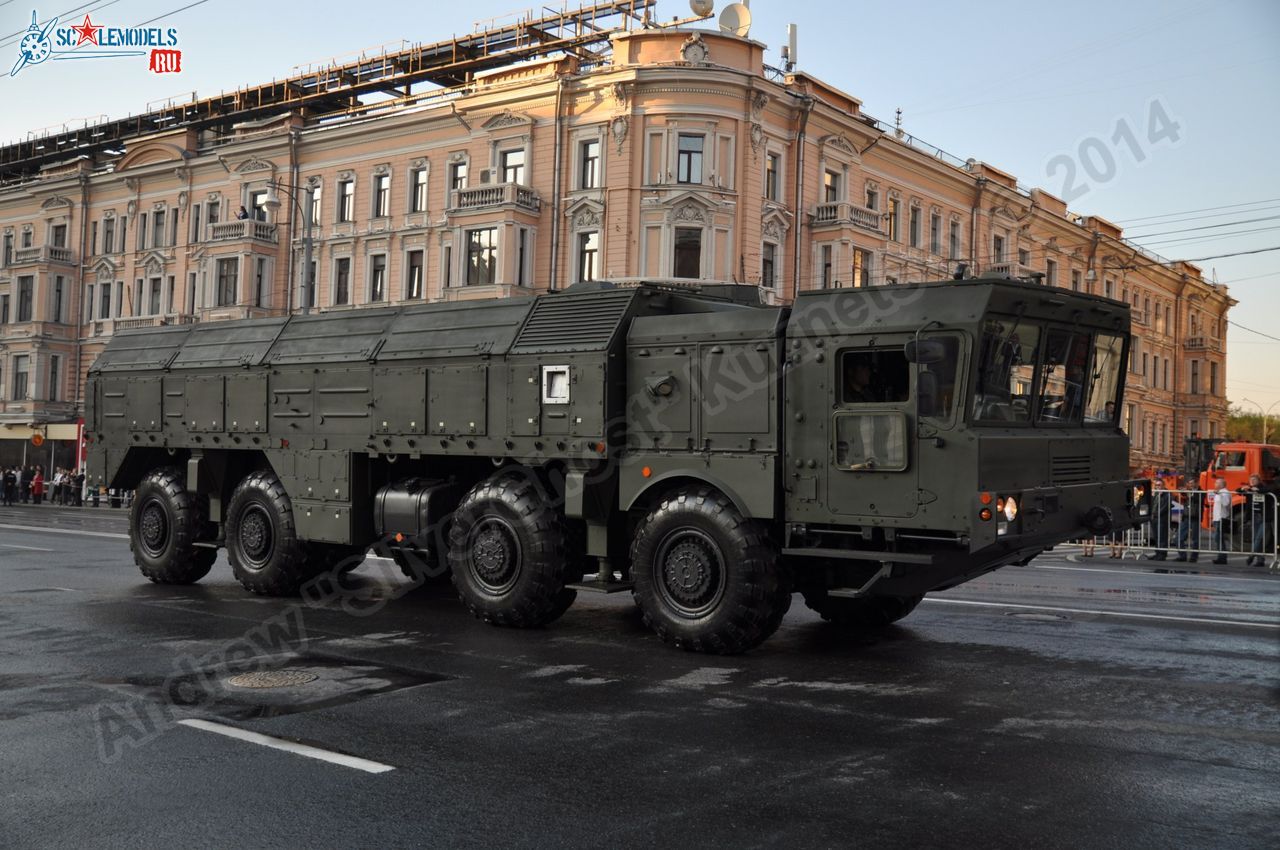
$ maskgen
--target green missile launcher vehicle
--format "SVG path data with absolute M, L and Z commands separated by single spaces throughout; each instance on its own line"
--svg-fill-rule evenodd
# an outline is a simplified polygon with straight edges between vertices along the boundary
M 1001 277 L 803 293 L 790 307 L 763 306 L 751 287 L 587 284 L 535 298 L 420 305 L 118 332 L 90 371 L 86 411 L 90 472 L 112 487 L 137 490 L 130 514 L 131 551 L 143 574 L 157 583 L 185 584 L 206 576 L 222 547 L 240 584 L 257 594 L 290 595 L 320 575 L 355 567 L 372 548 L 422 582 L 448 577 L 471 612 L 490 623 L 524 627 L 545 625 L 567 611 L 579 591 L 632 591 L 647 623 L 666 641 L 688 649 L 730 654 L 755 647 L 778 627 L 796 592 L 827 620 L 864 628 L 904 618 L 926 594 L 1029 559 L 1056 544 L 1142 523 L 1149 484 L 1128 479 L 1128 440 L 1117 424 L 1129 346 L 1129 308 L 1123 303 Z

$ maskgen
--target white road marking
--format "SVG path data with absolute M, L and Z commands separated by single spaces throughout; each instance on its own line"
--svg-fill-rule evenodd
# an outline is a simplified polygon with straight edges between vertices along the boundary
M 46 548 L 26 546 L 11 544 L 0 543 L 0 548 L 6 548 L 30 551 L 47 552 L 54 552 L 55 550 Z
M 1052 606 L 951 599 L 941 599 L 927 596 L 924 602 L 957 605 L 1071 613 L 1177 622 L 1235 626 L 1273 630 L 1280 629 L 1277 625 L 1236 620 L 1159 615 L 1090 609 L 1082 609 Z
M 0 529 L 7 529 L 48 533 L 52 532 L 64 534 L 120 539 L 129 539 L 127 534 L 88 531 L 68 529 L 55 526 L 44 526 L 40 527 L 20 525 L 0 524 Z
M 1179 572 L 1176 567 L 1162 568 L 1151 568 L 1137 574 L 1132 570 L 1041 565 L 1033 565 L 1032 569 L 1042 570 L 1071 571 L 1117 574 L 1181 578 L 1219 581 L 1274 582 L 1274 579 L 1261 577 L 1233 576 L 1223 576 L 1209 573 L 1187 572 Z M 1168 569 L 1168 572 L 1157 572 L 1156 569 Z
M 198 719 L 183 719 L 178 724 L 243 741 L 375 774 L 384 773 L 395 770 L 392 766 L 344 754 L 336 753 L 246 730 Z

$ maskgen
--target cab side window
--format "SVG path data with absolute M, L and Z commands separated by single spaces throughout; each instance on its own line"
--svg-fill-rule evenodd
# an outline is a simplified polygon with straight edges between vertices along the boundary
M 845 405 L 898 404 L 906 403 L 910 396 L 910 372 L 909 365 L 901 348 L 874 350 L 847 351 L 842 354 L 840 362 L 840 404 Z

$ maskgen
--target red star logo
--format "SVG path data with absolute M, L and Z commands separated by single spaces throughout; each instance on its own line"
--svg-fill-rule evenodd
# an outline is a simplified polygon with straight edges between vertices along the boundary
M 87 42 L 98 46 L 98 33 L 104 27 L 92 24 L 90 17 L 87 13 L 83 23 L 79 26 L 72 26 L 71 29 L 78 34 L 79 38 L 76 44 L 77 47 Z

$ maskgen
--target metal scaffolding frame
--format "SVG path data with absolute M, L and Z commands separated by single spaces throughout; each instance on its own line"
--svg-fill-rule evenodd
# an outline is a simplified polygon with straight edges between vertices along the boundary
M 45 166 L 77 156 L 91 156 L 116 148 L 129 139 L 178 128 L 227 129 L 238 123 L 295 110 L 316 114 L 356 108 L 362 95 L 382 93 L 408 97 L 414 84 L 427 83 L 447 88 L 465 85 L 479 73 L 525 61 L 564 53 L 592 62 L 601 60 L 611 37 L 638 24 L 648 27 L 655 0 L 614 0 L 572 9 L 528 11 L 511 24 L 484 26 L 473 33 L 430 44 L 419 44 L 351 62 L 311 68 L 292 77 L 182 104 L 174 104 L 123 119 L 106 120 L 42 135 L 29 134 L 27 139 L 0 147 L 0 182 L 20 181 L 38 173 Z

